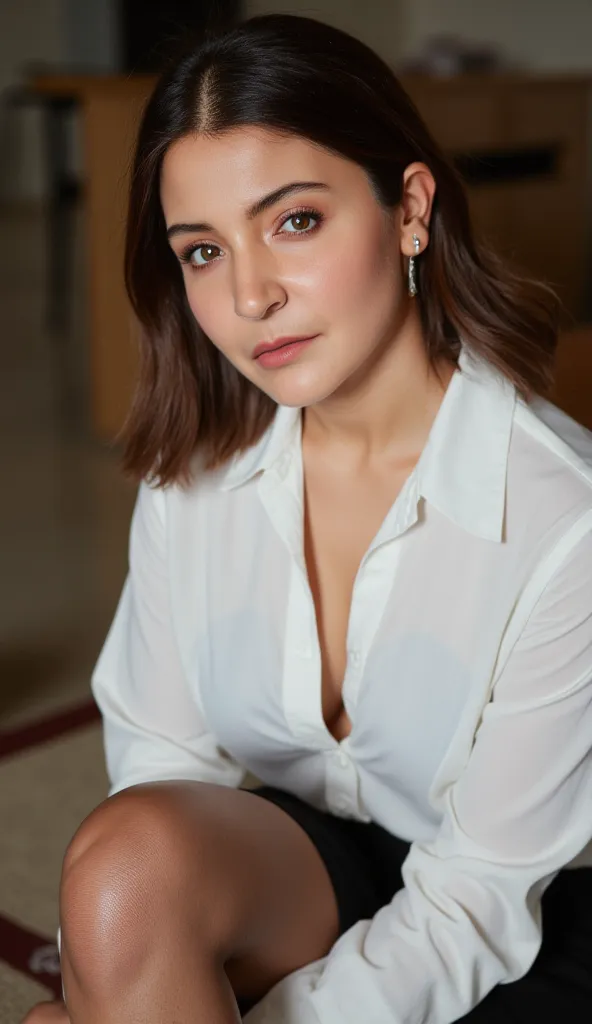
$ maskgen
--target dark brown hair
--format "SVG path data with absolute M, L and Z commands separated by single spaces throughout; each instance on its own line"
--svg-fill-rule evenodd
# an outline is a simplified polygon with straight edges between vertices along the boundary
M 200 329 L 189 308 L 179 263 L 168 244 L 159 191 L 161 162 L 170 144 L 194 131 L 213 134 L 241 126 L 257 126 L 302 137 L 358 163 L 365 171 L 376 199 L 389 211 L 401 201 L 403 171 L 414 160 L 427 164 L 437 184 L 428 245 L 419 262 L 419 303 L 427 352 L 432 362 L 445 358 L 456 361 L 460 337 L 515 384 L 523 397 L 545 392 L 550 384 L 557 336 L 557 304 L 552 291 L 541 284 L 524 280 L 473 237 L 464 186 L 387 64 L 361 41 L 320 21 L 293 15 L 255 16 L 224 32 L 212 33 L 173 63 L 160 79 L 146 107 L 140 127 L 132 173 L 125 256 L 125 284 L 141 328 L 141 374 L 124 432 L 124 470 L 135 479 L 149 478 L 160 485 L 189 481 L 195 454 L 205 468 L 214 468 L 257 441 L 273 419 L 277 404 L 235 369 Z

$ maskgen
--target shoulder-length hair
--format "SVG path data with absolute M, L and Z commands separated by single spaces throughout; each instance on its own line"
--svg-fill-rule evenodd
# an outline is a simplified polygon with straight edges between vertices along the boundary
M 201 330 L 188 306 L 181 269 L 168 243 L 160 198 L 160 173 L 163 156 L 172 143 L 194 132 L 218 133 L 241 126 L 257 126 L 305 138 L 357 163 L 366 173 L 376 199 L 388 211 L 401 202 L 403 169 L 416 160 L 427 164 L 437 184 L 428 245 L 420 260 L 418 300 L 427 352 L 432 364 L 444 358 L 456 361 L 461 338 L 511 380 L 524 397 L 545 392 L 550 385 L 557 337 L 557 301 L 548 287 L 521 278 L 473 237 L 464 186 L 390 68 L 374 51 L 342 30 L 309 18 L 292 15 L 255 16 L 226 31 L 211 34 L 172 64 L 159 80 L 142 116 L 132 170 L 125 253 L 125 287 L 141 328 L 139 380 L 123 434 L 123 468 L 133 479 L 149 478 L 158 485 L 189 482 L 195 455 L 204 469 L 214 469 L 258 441 L 274 417 L 277 404 L 232 366 Z

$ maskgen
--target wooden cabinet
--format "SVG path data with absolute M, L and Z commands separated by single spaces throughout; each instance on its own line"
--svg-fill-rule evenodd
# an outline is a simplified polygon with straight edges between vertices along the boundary
M 100 439 L 112 441 L 117 437 L 128 411 L 136 377 L 138 358 L 136 338 L 137 322 L 127 299 L 123 274 L 124 240 L 130 167 L 135 139 L 142 109 L 152 90 L 155 80 L 152 75 L 122 76 L 65 76 L 43 75 L 32 82 L 35 88 L 56 96 L 67 95 L 77 98 L 81 112 L 83 145 L 88 327 L 90 377 L 91 425 L 94 434 Z
M 410 77 L 402 80 L 439 143 L 466 173 L 471 210 L 477 231 L 492 242 L 495 248 L 529 274 L 546 281 L 556 288 L 569 313 L 577 320 L 587 312 L 587 287 L 590 271 L 590 121 L 592 81 L 584 77 L 550 78 L 500 76 L 467 76 L 441 81 Z
M 561 335 L 557 352 L 555 384 L 550 396 L 553 402 L 588 429 L 592 431 L 592 324 L 570 330 Z

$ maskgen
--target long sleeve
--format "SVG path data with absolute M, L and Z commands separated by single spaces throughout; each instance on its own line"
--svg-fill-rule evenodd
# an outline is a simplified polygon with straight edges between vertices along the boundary
M 516 638 L 496 672 L 491 700 L 486 704 L 465 769 L 447 791 L 442 825 L 432 841 L 413 843 L 402 869 L 404 887 L 370 920 L 359 921 L 336 942 L 328 956 L 284 977 L 245 1017 L 246 1024 L 448 1024 L 465 1015 L 498 984 L 513 982 L 528 973 L 542 942 L 541 896 L 560 869 L 576 857 L 592 837 L 592 519 L 589 512 L 562 541 L 560 565 L 554 566 L 521 623 Z
M 247 772 L 216 744 L 216 738 L 208 730 L 196 697 L 189 690 L 176 643 L 170 605 L 170 585 L 166 555 L 166 501 L 163 492 L 141 483 L 130 528 L 129 571 L 112 625 L 92 676 L 91 688 L 103 717 L 105 754 L 110 785 L 109 795 L 137 783 L 169 779 L 191 779 L 238 787 Z
M 144 482 L 139 489 L 130 530 L 129 570 L 112 624 L 93 674 L 91 688 L 103 717 L 104 744 L 110 785 L 109 796 L 134 784 L 167 779 L 190 779 L 238 787 L 246 773 L 227 753 L 219 748 L 214 737 L 208 730 L 195 698 L 189 691 L 177 649 L 170 609 L 166 548 L 165 500 L 161 490 L 150 489 Z M 61 928 L 57 928 L 57 952 L 61 954 Z

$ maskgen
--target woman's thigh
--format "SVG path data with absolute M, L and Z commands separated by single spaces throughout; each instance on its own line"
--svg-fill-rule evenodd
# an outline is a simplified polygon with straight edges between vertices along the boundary
M 163 939 L 182 914 L 185 929 L 195 919 L 196 956 L 201 943 L 211 941 L 225 964 L 226 973 L 239 1000 L 256 1001 L 286 974 L 327 954 L 338 936 L 338 912 L 333 887 L 322 859 L 305 831 L 282 808 L 247 791 L 205 783 L 168 781 L 138 785 L 114 795 L 92 812 L 75 835 L 65 856 L 61 895 L 62 938 L 68 947 L 84 945 L 88 950 L 89 935 L 83 935 L 91 920 L 105 943 L 105 931 L 92 907 L 104 905 L 107 888 L 111 905 L 122 908 L 110 919 L 121 946 L 122 930 L 133 945 L 136 928 L 148 933 L 142 907 L 149 901 L 159 917 L 158 933 Z M 204 921 L 213 934 L 204 937 Z

